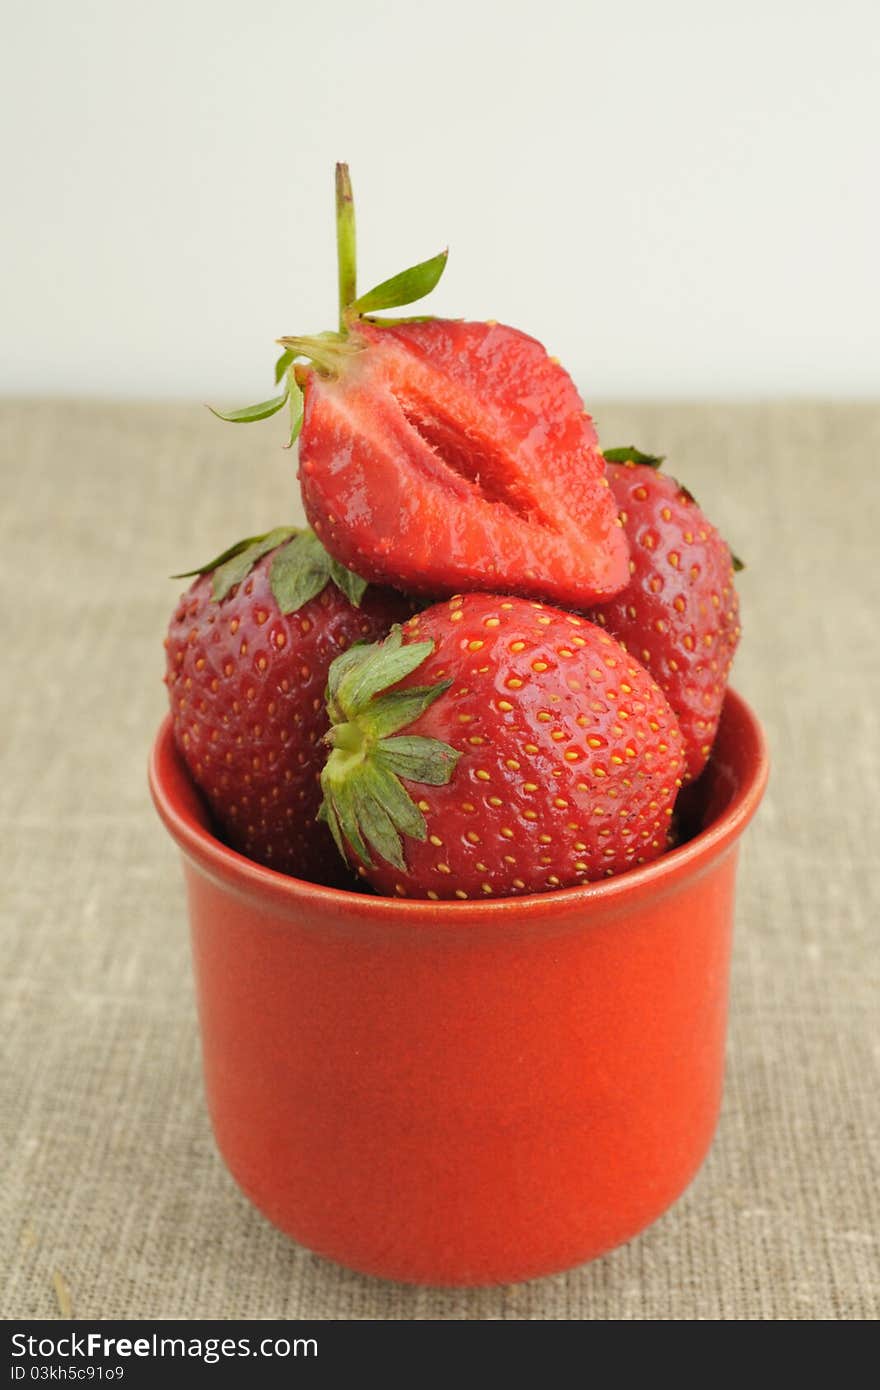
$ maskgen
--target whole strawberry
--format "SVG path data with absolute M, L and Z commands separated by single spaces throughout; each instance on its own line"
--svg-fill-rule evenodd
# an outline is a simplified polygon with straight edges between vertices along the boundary
M 537 892 L 598 879 L 653 860 L 668 847 L 669 825 L 683 770 L 680 729 L 665 697 L 641 665 L 602 630 L 581 617 L 534 602 L 488 594 L 471 594 L 425 609 L 376 646 L 353 649 L 332 665 L 328 687 L 332 750 L 321 778 L 324 794 L 323 812 L 341 849 L 377 891 L 401 896 L 466 899 Z
M 609 481 L 630 545 L 630 583 L 619 595 L 589 612 L 590 617 L 618 639 L 648 669 L 666 695 L 677 716 L 683 735 L 688 778 L 697 778 L 708 759 L 715 735 L 731 666 L 741 633 L 734 570 L 742 567 L 686 489 L 670 476 L 658 471 L 662 460 L 631 448 L 606 451 Z
M 207 801 L 224 841 L 251 859 L 283 872 L 330 884 L 351 884 L 325 826 L 315 822 L 321 796 L 318 778 L 325 757 L 321 740 L 328 727 L 324 696 L 330 662 L 357 641 L 373 641 L 413 609 L 399 593 L 367 587 L 364 581 L 332 562 L 311 532 L 280 528 L 266 535 L 237 544 L 203 569 L 175 610 L 166 639 L 166 676 L 176 744 Z
M 356 292 L 353 202 L 346 166 L 336 167 L 340 312 L 338 332 L 278 339 L 285 351 L 276 365 L 276 382 L 285 384 L 277 398 L 220 417 L 238 423 L 263 419 L 290 405 L 292 442 L 298 437 L 302 499 L 310 525 L 332 556 L 368 579 L 434 598 L 463 590 L 505 591 L 583 608 L 614 596 L 628 581 L 628 548 L 610 492 L 594 426 L 569 375 L 539 342 L 516 329 L 495 323 L 373 317 L 376 312 L 414 303 L 433 290 L 446 264 L 446 252 L 407 270 L 360 296 Z

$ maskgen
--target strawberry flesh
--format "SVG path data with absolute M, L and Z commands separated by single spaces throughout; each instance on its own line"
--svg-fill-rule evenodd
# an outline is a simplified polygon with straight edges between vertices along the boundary
M 361 321 L 352 326 L 351 341 L 361 349 L 345 357 L 336 378 L 312 370 L 306 375 L 304 420 L 300 442 L 300 478 L 307 517 L 327 550 L 343 564 L 374 581 L 432 597 L 464 590 L 500 590 L 583 608 L 614 596 L 628 580 L 628 549 L 609 489 L 594 427 L 569 376 L 536 340 L 504 325 L 434 320 L 388 327 Z

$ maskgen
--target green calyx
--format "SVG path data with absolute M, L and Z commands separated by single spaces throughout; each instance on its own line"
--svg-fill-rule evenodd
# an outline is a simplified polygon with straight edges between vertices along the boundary
M 304 398 L 293 368 L 294 356 L 286 351 L 276 362 L 275 373 L 276 385 L 286 375 L 286 381 L 283 391 L 278 395 L 258 404 L 227 412 L 223 412 L 211 406 L 207 407 L 218 418 L 229 423 L 250 423 L 269 418 L 277 413 L 288 403 L 290 408 L 290 433 L 286 448 L 292 447 L 299 435 L 302 425 L 304 405 Z
M 284 350 L 275 363 L 275 385 L 285 384 L 278 395 L 254 405 L 227 412 L 208 407 L 218 418 L 231 423 L 251 423 L 269 418 L 288 405 L 290 412 L 290 435 L 285 447 L 290 448 L 299 436 L 303 423 L 304 398 L 297 372 L 297 362 L 304 360 L 321 375 L 332 378 L 340 377 L 347 363 L 365 346 L 356 333 L 359 320 L 388 325 L 412 321 L 408 319 L 372 317 L 378 312 L 415 303 L 433 290 L 445 269 L 448 254 L 446 250 L 395 275 L 361 296 L 357 296 L 355 211 L 348 165 L 340 162 L 336 167 L 336 222 L 339 316 L 338 330 L 311 336 L 282 337 L 277 340 Z M 424 321 L 424 316 L 417 316 L 416 321 Z
M 603 456 L 607 462 L 645 466 L 655 469 L 659 469 L 665 459 L 665 455 L 653 455 L 645 453 L 634 446 L 630 445 L 603 451 Z
M 172 578 L 186 578 L 212 573 L 212 596 L 217 603 L 245 579 L 260 558 L 277 549 L 271 565 L 269 579 L 271 591 L 282 615 L 296 612 L 324 589 L 328 582 L 333 582 L 355 607 L 359 607 L 368 583 L 331 557 L 310 530 L 291 527 L 279 527 L 261 536 L 243 539 L 208 563 Z
M 433 650 L 432 640 L 403 644 L 401 627 L 396 625 L 384 642 L 352 647 L 333 662 L 328 675 L 327 704 L 331 727 L 325 739 L 332 749 L 320 778 L 324 797 L 318 817 L 326 822 L 344 859 L 353 853 L 365 866 L 373 866 L 373 853 L 404 872 L 403 837 L 425 840 L 427 833 L 426 820 L 400 780 L 439 786 L 449 782 L 461 754 L 442 740 L 398 733 L 413 722 L 450 687 L 449 681 L 397 690 L 390 688 L 417 669 Z

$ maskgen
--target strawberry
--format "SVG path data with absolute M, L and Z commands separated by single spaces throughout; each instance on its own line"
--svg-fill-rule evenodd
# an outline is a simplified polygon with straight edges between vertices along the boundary
M 439 899 L 518 895 L 583 883 L 651 861 L 669 846 L 668 830 L 683 768 L 680 730 L 666 699 L 644 668 L 604 631 L 580 616 L 518 598 L 474 593 L 429 607 L 392 632 L 384 643 L 352 649 L 331 665 L 328 691 L 331 753 L 321 777 L 324 799 L 322 810 L 340 849 L 374 888 L 384 894 Z
M 665 693 L 678 718 L 684 741 L 688 779 L 696 778 L 705 766 L 714 740 L 729 673 L 740 635 L 738 598 L 732 575 L 742 566 L 697 505 L 692 495 L 672 477 L 659 471 L 662 460 L 631 448 L 606 451 L 609 480 L 631 548 L 630 583 L 620 594 L 588 614 L 644 664 Z
M 594 427 L 569 376 L 534 339 L 504 325 L 439 320 L 386 327 L 352 321 L 345 354 L 334 368 L 305 373 L 305 410 L 300 445 L 300 478 L 307 517 L 331 554 L 373 579 L 434 596 L 465 589 L 502 590 L 581 608 L 615 593 L 626 582 L 628 553 L 607 488 Z
M 321 740 L 328 727 L 324 696 L 330 662 L 354 642 L 375 640 L 413 609 L 400 594 L 367 587 L 364 581 L 333 562 L 310 532 L 281 527 L 267 535 L 241 542 L 196 572 L 199 576 L 179 602 L 166 638 L 168 690 L 176 744 L 229 845 L 261 864 L 319 882 L 351 885 L 325 827 L 315 823 L 321 797 L 318 779 L 324 756 Z
M 275 399 L 221 417 L 236 422 L 264 419 L 289 403 L 292 414 L 291 441 L 299 436 L 300 480 L 307 519 L 329 552 L 344 565 L 371 580 L 436 598 L 463 589 L 500 590 L 582 608 L 614 596 L 628 581 L 628 549 L 610 493 L 594 426 L 570 377 L 536 340 L 501 324 L 434 319 L 378 320 L 373 312 L 413 303 L 434 288 L 446 264 L 445 251 L 356 298 L 353 208 L 347 170 L 339 166 L 337 190 L 340 311 L 339 332 L 278 339 L 286 351 L 276 366 L 276 380 L 287 383 Z

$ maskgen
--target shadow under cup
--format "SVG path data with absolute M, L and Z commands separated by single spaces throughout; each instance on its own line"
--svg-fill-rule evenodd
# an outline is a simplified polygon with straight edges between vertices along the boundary
M 710 766 L 690 794 L 691 839 L 650 865 L 593 885 L 489 902 L 404 901 L 325 888 L 260 867 L 219 843 L 173 742 L 169 718 L 160 729 L 150 762 L 151 789 L 162 820 L 182 850 L 187 887 L 208 1106 L 220 1151 L 242 1190 L 268 1218 L 306 1247 L 358 1271 L 414 1283 L 460 1285 L 518 1281 L 575 1266 L 629 1239 L 662 1213 L 695 1176 L 713 1137 L 722 1091 L 730 949 L 738 843 L 765 790 L 768 760 L 760 726 L 745 701 L 729 690 Z

